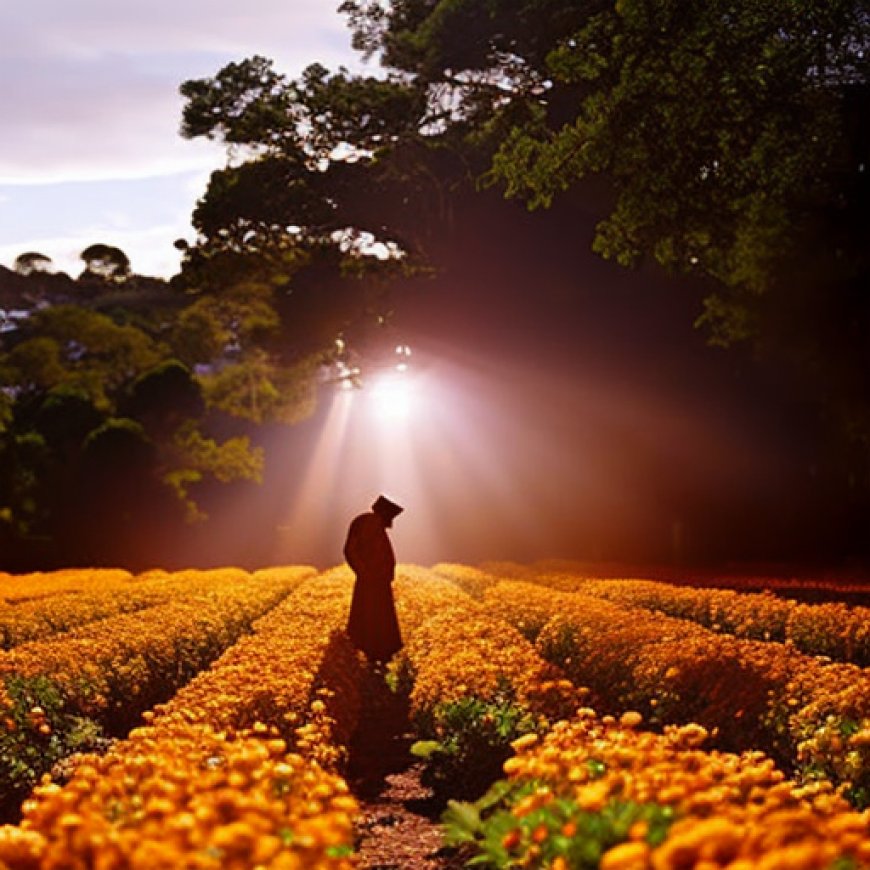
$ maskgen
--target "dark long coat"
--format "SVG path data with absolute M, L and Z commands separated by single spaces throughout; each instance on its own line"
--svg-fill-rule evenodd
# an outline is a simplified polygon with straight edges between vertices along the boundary
M 347 629 L 349 636 L 356 647 L 364 652 L 369 659 L 385 662 L 402 647 L 402 643 L 392 591 L 396 560 L 383 519 L 376 513 L 370 512 L 356 517 L 351 523 L 343 554 L 356 576 Z

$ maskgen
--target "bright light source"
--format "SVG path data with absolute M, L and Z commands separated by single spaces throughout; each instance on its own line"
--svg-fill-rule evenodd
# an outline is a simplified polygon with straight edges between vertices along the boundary
M 401 344 L 396 346 L 395 353 L 398 361 L 395 366 L 395 370 L 401 373 L 405 372 L 409 369 L 409 365 L 408 361 L 411 355 L 411 348 L 406 344 Z
M 412 409 L 414 394 L 412 381 L 405 375 L 401 374 L 385 375 L 374 382 L 371 389 L 371 396 L 376 413 L 381 417 L 393 419 L 403 419 L 408 417 Z

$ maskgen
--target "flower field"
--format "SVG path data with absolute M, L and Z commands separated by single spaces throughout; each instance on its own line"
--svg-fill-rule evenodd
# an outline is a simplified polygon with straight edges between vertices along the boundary
M 443 565 L 429 569 L 402 565 L 393 588 L 405 645 L 383 673 L 373 671 L 344 634 L 354 577 L 346 567 L 319 573 L 307 567 L 147 573 L 69 571 L 2 579 L 0 781 L 7 824 L 0 827 L 0 866 L 20 870 L 99 868 L 356 868 L 361 801 L 346 777 L 353 736 L 378 690 L 407 697 L 414 763 L 444 804 L 445 853 L 487 867 L 779 870 L 856 870 L 870 865 L 870 683 L 857 655 L 863 612 L 844 605 L 842 622 L 831 605 L 780 605 L 772 596 L 678 587 L 652 581 L 620 581 Z M 821 636 L 836 626 L 852 638 L 849 656 L 813 653 L 795 637 L 811 635 L 814 606 Z

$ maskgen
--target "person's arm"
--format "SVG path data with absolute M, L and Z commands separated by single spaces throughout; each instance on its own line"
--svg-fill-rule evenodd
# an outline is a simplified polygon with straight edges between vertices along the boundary
M 360 534 L 360 517 L 351 522 L 343 551 L 343 554 L 349 566 L 357 573 L 359 569 L 362 561 Z

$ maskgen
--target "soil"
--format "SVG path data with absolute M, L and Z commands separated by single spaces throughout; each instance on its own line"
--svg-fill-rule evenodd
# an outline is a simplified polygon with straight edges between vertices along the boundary
M 351 744 L 347 778 L 353 793 L 361 805 L 356 844 L 360 868 L 371 870 L 460 870 L 470 856 L 444 846 L 439 820 L 445 803 L 420 781 L 424 765 L 410 753 L 410 747 L 415 740 L 409 720 L 407 698 L 390 692 L 384 683 L 372 681 L 365 712 Z

